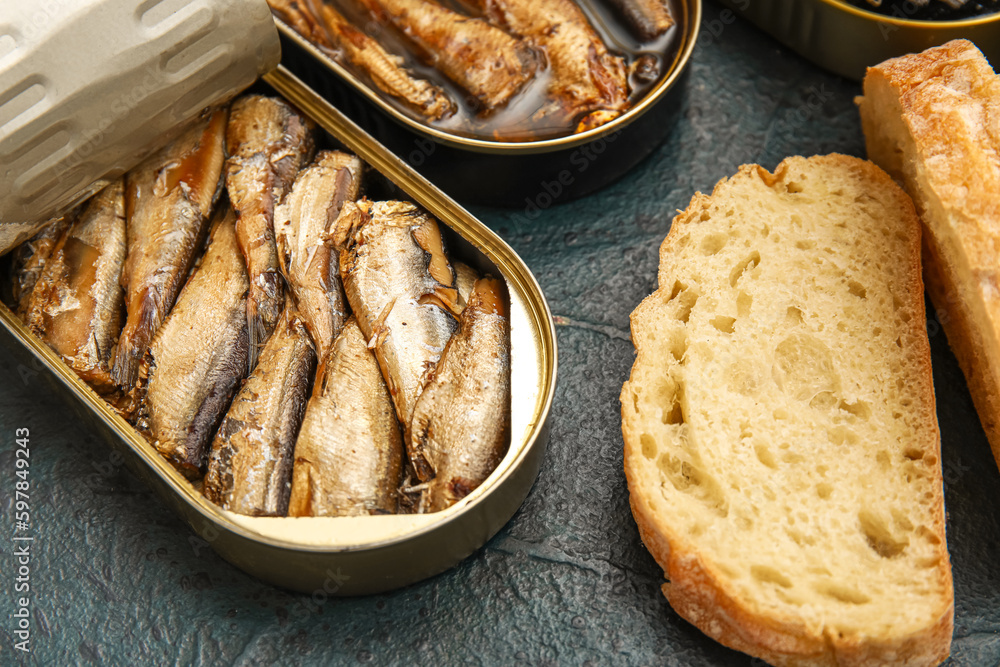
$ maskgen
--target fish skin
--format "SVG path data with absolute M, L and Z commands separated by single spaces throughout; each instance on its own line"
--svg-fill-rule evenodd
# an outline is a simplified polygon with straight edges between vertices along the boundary
M 375 353 L 394 402 L 399 420 L 405 426 L 409 424 L 415 402 L 423 387 L 427 373 L 433 369 L 458 323 L 453 314 L 458 309 L 458 294 L 454 286 L 454 274 L 445 255 L 439 229 L 433 217 L 409 202 L 391 201 L 373 203 L 363 200 L 357 204 L 344 204 L 332 241 L 341 247 L 340 259 L 341 275 L 347 297 L 361 329 Z
M 411 40 L 424 55 L 423 59 L 473 96 L 482 110 L 487 112 L 503 106 L 533 77 L 541 62 L 541 57 L 530 44 L 507 33 L 484 20 L 462 15 L 436 3 L 423 0 L 359 0 L 377 19 L 392 23 Z
M 231 210 L 216 216 L 209 244 L 201 263 L 182 291 L 173 310 L 157 331 L 142 362 L 139 374 L 140 401 L 136 426 L 168 461 L 188 477 L 198 477 L 203 467 L 207 448 L 225 411 L 247 370 L 248 336 L 245 305 L 249 282 L 235 234 L 235 216 Z
M 250 345 L 249 370 L 256 365 L 258 354 L 273 330 L 284 306 L 283 286 L 274 236 L 274 210 L 289 189 L 298 171 L 312 157 L 314 124 L 285 102 L 276 98 L 250 94 L 233 102 L 226 134 L 226 141 L 230 156 L 226 163 L 226 185 L 230 201 L 237 214 L 236 233 L 240 249 L 245 259 L 251 286 L 247 302 L 247 316 Z
M 225 155 L 224 144 L 227 109 L 218 109 L 208 113 L 180 137 L 127 174 L 125 180 L 125 200 L 128 238 L 126 259 L 122 274 L 122 285 L 126 292 L 127 321 L 119 342 L 112 373 L 112 380 L 125 391 L 131 390 L 136 382 L 139 364 L 157 330 L 171 309 L 187 277 L 197 250 L 201 248 L 222 183 L 221 177 Z
M 223 509 L 250 516 L 285 516 L 287 512 L 295 444 L 304 413 L 316 363 L 316 356 L 302 321 L 289 302 L 262 352 L 258 364 L 235 397 L 213 440 L 203 488 L 204 495 Z
M 624 58 L 610 52 L 581 9 L 572 0 L 467 0 L 484 13 L 487 18 L 516 35 L 532 41 L 544 49 L 551 75 L 548 92 L 555 106 L 545 107 L 538 113 L 543 116 L 558 113 L 577 121 L 577 132 L 596 126 L 597 122 L 587 117 L 596 113 L 601 122 L 606 122 L 624 112 L 629 106 L 629 88 Z
M 350 64 L 368 76 L 376 87 L 395 98 L 407 107 L 431 120 L 439 120 L 455 113 L 457 107 L 444 90 L 429 81 L 414 77 L 403 66 L 403 60 L 400 56 L 388 53 L 379 43 L 354 27 L 329 4 L 322 3 L 320 13 L 330 39 L 331 48 L 343 55 Z
M 391 400 L 377 362 L 353 316 L 347 322 L 334 344 L 317 377 L 296 444 L 291 493 L 288 516 L 354 516 L 397 512 L 402 469 L 403 443 Z
M 324 244 L 345 202 L 354 202 L 359 195 L 363 163 L 355 156 L 336 151 L 321 151 L 312 164 L 301 171 L 285 199 L 275 212 L 275 233 L 281 269 L 297 308 L 309 332 L 320 359 L 325 359 L 330 346 L 339 334 L 347 317 L 347 306 L 340 278 L 338 254 Z
M 461 318 L 460 329 L 451 339 L 416 403 L 407 439 L 407 449 L 418 478 L 425 483 L 419 503 L 420 510 L 427 513 L 442 510 L 468 495 L 490 475 L 505 455 L 509 442 L 511 398 L 510 393 L 510 337 L 504 283 L 487 276 L 477 282 Z
M 16 313 L 20 316 L 26 315 L 30 296 L 42 272 L 46 261 L 64 233 L 74 221 L 78 213 L 78 208 L 65 215 L 50 219 L 36 235 L 16 247 L 12 254 L 11 277 L 12 293 Z
M 666 32 L 675 23 L 664 0 L 608 0 L 624 17 L 636 35 L 643 40 L 652 40 Z
M 27 304 L 26 321 L 30 329 L 56 351 L 79 376 L 101 393 L 115 390 L 110 373 L 112 354 L 121 332 L 124 307 L 124 295 L 120 282 L 126 255 L 126 227 L 123 180 L 118 179 L 92 198 L 74 223 L 65 228 L 45 262 Z

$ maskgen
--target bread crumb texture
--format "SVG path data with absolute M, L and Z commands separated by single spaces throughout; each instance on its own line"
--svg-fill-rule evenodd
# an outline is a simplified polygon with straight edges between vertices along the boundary
M 854 157 L 787 158 L 773 175 L 756 165 L 742 166 L 735 177 L 719 182 L 710 198 L 699 193 L 675 220 L 660 250 L 659 287 L 632 314 L 632 336 L 638 355 L 621 397 L 626 468 L 633 510 L 645 542 L 671 581 L 663 588 L 674 609 L 715 639 L 778 664 L 935 664 L 947 656 L 951 632 L 952 587 L 945 540 L 939 442 L 919 266 L 919 224 L 909 198 L 877 167 Z

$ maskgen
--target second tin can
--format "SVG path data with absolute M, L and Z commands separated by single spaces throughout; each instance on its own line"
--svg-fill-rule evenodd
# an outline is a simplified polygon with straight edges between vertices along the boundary
M 634 106 L 610 122 L 587 131 L 555 138 L 514 142 L 480 139 L 441 130 L 403 113 L 365 83 L 282 21 L 276 18 L 283 39 L 284 63 L 311 88 L 334 104 L 422 174 L 460 200 L 491 205 L 522 208 L 531 220 L 548 206 L 588 194 L 618 179 L 652 152 L 667 135 L 678 117 L 687 64 L 691 57 L 701 18 L 701 0 L 680 0 L 675 4 L 676 36 L 661 78 Z

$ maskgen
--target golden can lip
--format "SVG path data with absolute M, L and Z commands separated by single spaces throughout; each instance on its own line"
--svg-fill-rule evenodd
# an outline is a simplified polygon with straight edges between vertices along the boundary
M 862 9 L 841 0 L 720 0 L 729 10 L 746 18 L 790 48 L 816 64 L 837 74 L 859 81 L 863 78 L 866 68 L 897 56 L 921 51 L 957 38 L 964 38 L 974 42 L 995 66 L 1000 62 L 1000 12 L 955 21 L 919 20 L 879 14 Z M 706 28 L 711 31 L 712 20 L 724 24 L 725 20 L 720 17 L 706 17 Z
M 514 251 L 495 234 L 305 86 L 282 66 L 262 79 L 273 92 L 281 95 L 318 123 L 335 143 L 350 151 L 437 218 L 447 232 L 454 256 L 505 277 L 510 297 L 512 388 L 512 441 L 507 454 L 485 483 L 455 505 L 435 514 L 356 517 L 248 517 L 225 511 L 206 499 L 135 430 L 68 367 L 47 345 L 33 335 L 8 308 L 0 303 L 0 341 L 25 363 L 32 365 L 75 410 L 79 417 L 99 431 L 134 473 L 158 492 L 165 504 L 183 518 L 199 536 L 190 538 L 193 548 L 211 548 L 239 568 L 270 583 L 295 590 L 327 596 L 370 594 L 400 587 L 444 571 L 477 550 L 510 519 L 522 503 L 537 476 L 547 438 L 547 422 L 556 382 L 556 341 L 552 316 L 534 276 Z
M 549 139 L 515 142 L 495 141 L 462 136 L 430 126 L 403 113 L 385 101 L 383 97 L 360 80 L 347 69 L 325 54 L 279 18 L 274 18 L 280 33 L 312 56 L 319 65 L 328 69 L 398 122 L 417 134 L 424 135 L 448 146 L 478 152 L 508 154 L 528 154 L 549 152 L 578 146 L 619 131 L 644 114 L 674 86 L 688 62 L 694 47 L 701 18 L 701 0 L 682 0 L 678 3 L 684 14 L 677 19 L 681 29 L 678 37 L 680 41 L 673 60 L 661 80 L 636 104 L 614 120 L 584 132 Z

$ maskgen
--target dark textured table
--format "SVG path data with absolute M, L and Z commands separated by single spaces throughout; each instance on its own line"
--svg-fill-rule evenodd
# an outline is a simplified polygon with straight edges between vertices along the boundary
M 4 534 L 13 534 L 14 432 L 19 426 L 31 429 L 31 499 L 36 538 L 31 563 L 32 657 L 13 652 L 14 542 L 3 541 L 2 598 L 5 609 L 0 664 L 286 664 L 586 664 L 747 665 L 755 661 L 712 642 L 673 613 L 658 590 L 663 575 L 640 542 L 629 511 L 622 462 L 618 393 L 633 360 L 627 315 L 654 287 L 658 247 L 676 210 L 748 161 L 772 168 L 786 155 L 838 152 L 863 155 L 863 141 L 853 101 L 860 86 L 822 72 L 747 24 L 717 21 L 697 47 L 683 103 L 683 118 L 653 155 L 619 182 L 590 197 L 552 208 L 529 225 L 514 211 L 473 209 L 511 243 L 537 275 L 559 324 L 560 368 L 549 446 L 537 483 L 518 514 L 486 547 L 449 572 L 390 594 L 343 600 L 292 594 L 264 584 L 231 567 L 200 542 L 151 492 L 118 466 L 104 443 L 75 423 L 29 367 L 18 367 L 7 351 L 0 351 L 0 460 Z M 942 436 L 950 551 L 954 570 L 956 609 L 953 665 L 996 665 L 1000 660 L 1000 477 L 953 356 L 930 311 L 929 323 Z M 720 19 L 722 7 L 706 2 L 705 21 Z

